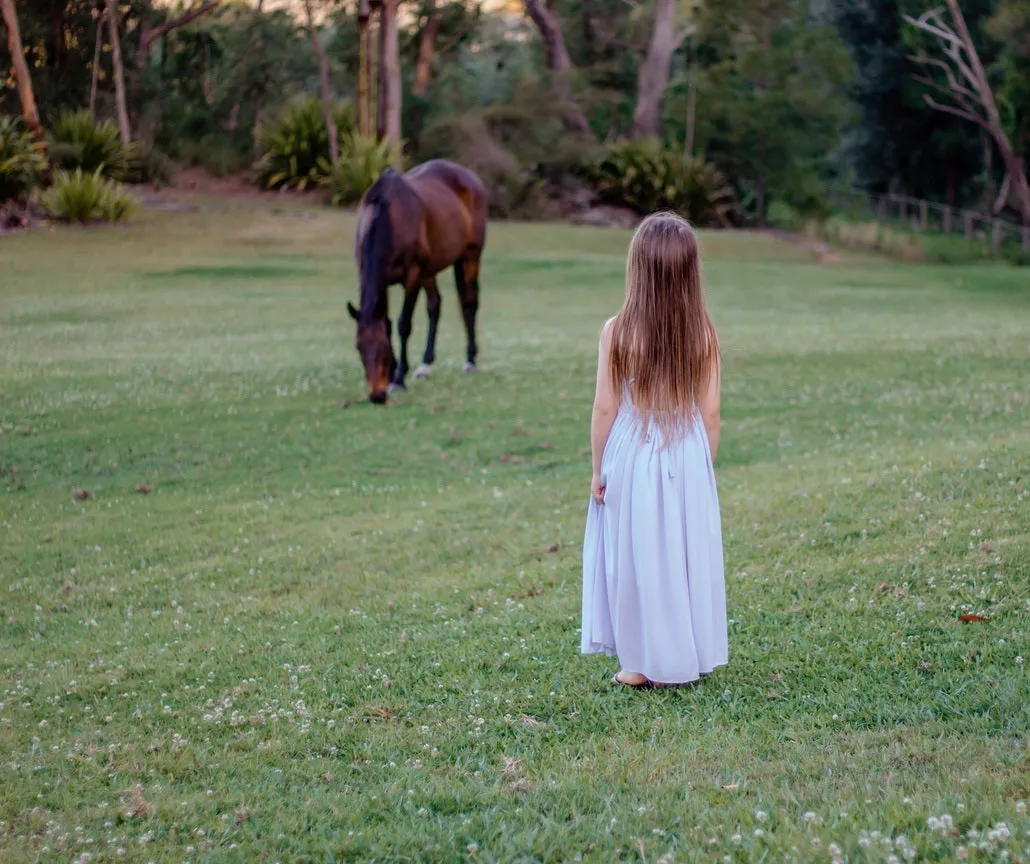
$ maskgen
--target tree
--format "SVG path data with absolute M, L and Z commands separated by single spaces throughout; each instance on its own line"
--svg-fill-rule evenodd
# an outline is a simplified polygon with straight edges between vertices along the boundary
M 427 0 L 426 7 L 426 19 L 419 34 L 418 53 L 416 61 L 412 93 L 418 97 L 423 97 L 427 94 L 435 51 L 435 45 L 441 22 L 441 18 L 435 4 L 435 0 Z
M 140 23 L 137 53 L 137 66 L 142 69 L 148 60 L 153 45 L 169 33 L 188 24 L 218 7 L 223 0 L 207 0 L 198 6 L 187 11 L 179 17 L 171 19 L 156 27 L 151 25 L 148 17 L 144 17 Z
M 672 56 L 686 38 L 696 29 L 692 24 L 678 28 L 676 22 L 676 0 L 657 0 L 651 38 L 646 56 L 638 71 L 637 98 L 632 131 L 633 137 L 660 137 L 661 131 L 663 97 L 668 84 Z
M 123 63 L 117 11 L 116 6 L 116 0 L 106 0 L 106 13 L 109 30 L 109 36 L 112 49 L 112 61 L 114 70 L 116 109 L 121 139 L 123 146 L 128 147 L 132 139 L 130 123 L 128 115 Z
M 401 138 L 402 87 L 399 48 L 399 38 L 397 16 L 399 0 L 382 0 L 380 11 L 380 59 L 378 73 L 380 77 L 380 92 L 382 101 L 381 114 L 382 118 L 381 137 L 399 143 Z
M 371 137 L 371 97 L 370 90 L 371 64 L 369 42 L 369 25 L 371 14 L 371 7 L 370 0 L 359 0 L 358 17 L 358 83 L 357 94 L 358 108 L 357 112 L 358 120 L 358 133 L 363 137 Z
M 539 31 L 544 43 L 546 63 L 550 76 L 552 89 L 562 105 L 564 124 L 569 131 L 585 136 L 590 134 L 590 127 L 585 115 L 574 99 L 570 79 L 572 65 L 566 48 L 560 23 L 552 8 L 541 0 L 524 0 L 525 9 Z
M 936 41 L 938 51 L 947 59 L 932 58 L 921 52 L 912 59 L 922 68 L 916 79 L 935 91 L 924 95 L 925 102 L 935 110 L 958 117 L 978 125 L 990 136 L 1002 157 L 1008 190 L 1024 224 L 1030 226 L 1030 182 L 1027 178 L 1024 160 L 1014 149 L 1005 128 L 989 81 L 957 0 L 946 0 L 951 21 L 946 21 L 941 9 L 930 10 L 917 18 L 905 16 L 907 22 Z
M 846 88 L 851 79 L 851 67 L 845 48 L 833 30 L 811 19 L 807 0 L 725 0 L 718 4 L 705 4 L 698 20 L 695 149 L 720 168 L 735 185 L 743 208 L 759 221 L 766 217 L 768 202 L 775 199 L 812 214 L 824 208 L 827 184 L 834 170 L 834 156 L 851 113 Z M 678 123 L 686 138 L 684 118 L 688 113 L 690 90 L 688 77 L 670 87 L 668 127 Z
M 8 47 L 14 70 L 14 74 L 24 117 L 26 124 L 36 137 L 41 137 L 42 131 L 30 73 L 21 40 L 21 33 L 14 0 L 0 0 L 0 6 L 8 38 Z
M 321 103 L 328 136 L 331 163 L 335 165 L 339 157 L 339 147 L 337 130 L 333 115 L 332 90 L 329 60 L 318 34 L 314 21 L 311 0 L 305 0 L 306 28 L 314 50 L 319 62 Z

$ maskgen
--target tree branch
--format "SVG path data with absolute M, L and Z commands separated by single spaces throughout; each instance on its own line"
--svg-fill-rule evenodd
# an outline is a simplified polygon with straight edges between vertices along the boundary
M 959 93 L 968 98 L 979 99 L 977 91 L 971 90 L 959 83 L 955 76 L 951 66 L 943 61 L 911 54 L 908 59 L 921 65 L 934 67 L 943 70 L 948 82 L 948 88 L 951 92 Z M 944 88 L 927 75 L 926 77 L 914 76 L 919 80 L 945 92 Z
M 140 37 L 140 51 L 145 54 L 148 52 L 150 44 L 170 32 L 181 27 L 206 14 L 221 4 L 222 0 L 207 0 L 199 6 L 188 11 L 181 16 L 155 28 L 146 30 Z
M 977 124 L 989 132 L 991 131 L 990 124 L 984 119 L 975 114 L 956 107 L 943 104 L 938 102 L 929 94 L 924 94 L 924 99 L 929 106 L 935 110 L 950 114 L 967 120 Z
M 696 25 L 691 24 L 683 27 L 674 35 L 674 43 L 677 47 L 682 44 L 685 39 L 695 34 L 697 30 Z

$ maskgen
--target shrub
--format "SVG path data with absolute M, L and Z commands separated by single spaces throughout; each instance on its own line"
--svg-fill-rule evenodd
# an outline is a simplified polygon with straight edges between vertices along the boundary
M 609 147 L 586 172 L 598 194 L 606 203 L 629 208 L 641 214 L 667 209 L 678 212 L 700 225 L 718 224 L 727 225 L 736 208 L 734 192 L 724 177 L 715 167 L 698 157 L 685 161 L 681 155 L 652 140 L 619 142 Z
M 0 117 L 0 203 L 25 197 L 40 183 L 46 170 L 47 162 L 42 145 L 34 140 L 30 132 L 26 130 L 18 118 L 4 115 Z
M 84 109 L 76 111 L 66 111 L 59 116 L 49 133 L 48 140 L 51 158 L 59 169 L 70 172 L 78 169 L 88 174 L 100 172 L 103 176 L 117 180 L 125 177 L 132 150 L 122 146 L 118 128 L 111 121 L 97 121 L 89 110 Z
M 224 136 L 218 135 L 205 135 L 197 139 L 187 139 L 176 142 L 173 153 L 182 164 L 201 166 L 213 177 L 224 177 L 245 171 L 252 166 L 253 159 L 249 152 Z
M 52 187 L 42 195 L 42 204 L 49 216 L 55 220 L 84 223 L 102 221 L 118 223 L 132 215 L 138 205 L 137 199 L 120 183 L 104 178 L 100 170 L 90 174 L 76 168 L 73 172 L 58 172 Z
M 332 192 L 332 202 L 334 206 L 349 206 L 357 203 L 365 193 L 375 182 L 385 169 L 399 162 L 399 148 L 389 141 L 381 141 L 352 134 L 342 146 L 340 157 L 326 182 Z
M 534 217 L 542 214 L 544 206 L 542 193 L 546 181 L 534 169 L 524 167 L 515 154 L 492 133 L 482 112 L 470 112 L 462 115 L 438 120 L 425 130 L 424 137 L 428 151 L 454 160 L 476 173 L 485 187 L 490 215 L 501 218 Z
M 125 174 L 124 178 L 125 182 L 136 184 L 149 183 L 159 188 L 173 184 L 177 171 L 177 167 L 173 160 L 152 145 L 142 142 L 134 142 L 127 155 Z
M 295 188 L 300 190 L 326 183 L 332 173 L 328 133 L 320 102 L 316 99 L 307 99 L 289 106 L 271 123 L 259 132 L 260 157 L 256 166 L 259 182 L 267 188 Z M 349 105 L 339 105 L 334 108 L 333 114 L 341 155 L 350 138 L 356 135 L 354 118 Z

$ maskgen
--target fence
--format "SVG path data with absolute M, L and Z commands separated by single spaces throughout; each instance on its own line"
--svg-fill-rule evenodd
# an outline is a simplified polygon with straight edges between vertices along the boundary
M 995 257 L 1018 244 L 1024 252 L 1030 254 L 1030 225 L 1020 225 L 998 218 L 988 217 L 978 212 L 896 194 L 877 195 L 856 189 L 831 190 L 831 201 L 845 213 L 858 213 L 873 218 L 878 222 L 894 222 L 919 233 L 934 232 L 950 236 L 962 236 L 967 243 L 978 243 L 988 248 Z

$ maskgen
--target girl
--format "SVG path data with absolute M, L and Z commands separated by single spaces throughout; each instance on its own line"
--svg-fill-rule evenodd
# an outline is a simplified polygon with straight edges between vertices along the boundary
M 591 433 L 593 461 L 592 498 L 585 535 L 581 652 L 617 654 L 622 667 L 611 683 L 636 688 L 693 682 L 729 660 L 720 515 L 713 466 L 719 439 L 720 383 L 718 339 L 702 297 L 698 243 L 689 223 L 674 214 L 654 214 L 641 223 L 631 243 L 627 265 L 626 297 L 620 313 L 602 327 Z

